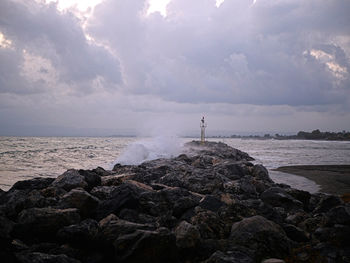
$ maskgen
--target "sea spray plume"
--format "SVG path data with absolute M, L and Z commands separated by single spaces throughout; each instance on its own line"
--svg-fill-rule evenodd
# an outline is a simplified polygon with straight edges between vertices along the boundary
M 118 163 L 125 165 L 137 165 L 145 161 L 161 158 L 170 158 L 178 155 L 181 153 L 183 146 L 180 139 L 176 136 L 165 135 L 161 135 L 152 138 L 140 140 L 133 143 L 129 146 L 126 149 L 116 160 L 113 164 L 113 166 Z

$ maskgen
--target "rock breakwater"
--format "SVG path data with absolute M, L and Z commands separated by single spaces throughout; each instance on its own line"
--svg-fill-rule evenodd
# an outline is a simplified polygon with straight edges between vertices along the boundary
M 140 165 L 117 165 L 110 171 L 99 168 L 91 170 L 68 170 L 57 178 L 39 178 L 18 182 L 8 191 L 0 193 L 0 257 L 3 262 L 56 262 L 60 263 L 75 262 L 204 262 L 208 263 L 223 262 L 350 262 L 350 207 L 337 196 L 321 194 L 313 194 L 275 183 L 271 180 L 265 167 L 251 163 L 253 159 L 247 154 L 222 143 L 206 142 L 203 146 L 198 142 L 187 143 L 185 153 L 170 159 L 159 159 L 145 162 Z

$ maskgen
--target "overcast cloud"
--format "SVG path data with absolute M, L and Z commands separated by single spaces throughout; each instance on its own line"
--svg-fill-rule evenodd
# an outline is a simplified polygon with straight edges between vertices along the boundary
M 319 128 L 325 130 L 350 130 L 350 8 L 350 1 L 302 0 L 258 0 L 254 3 L 246 0 L 225 0 L 218 8 L 214 0 L 171 0 L 167 7 L 167 15 L 163 16 L 158 12 L 147 15 L 148 0 L 105 0 L 95 7 L 91 15 L 86 20 L 74 10 L 59 11 L 56 4 L 30 0 L 1 0 L 0 5 L 0 124 L 0 134 L 76 135 L 104 135 L 120 133 L 134 133 L 170 122 L 183 133 L 196 131 L 201 115 L 207 116 L 209 133 L 222 132 L 265 131 L 292 132 Z

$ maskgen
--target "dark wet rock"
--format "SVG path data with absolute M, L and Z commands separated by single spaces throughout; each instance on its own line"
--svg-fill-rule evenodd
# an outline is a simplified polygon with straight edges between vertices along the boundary
M 261 199 L 266 203 L 272 206 L 277 207 L 282 207 L 288 210 L 293 209 L 299 209 L 303 207 L 303 204 L 299 201 L 294 198 L 290 195 L 283 189 L 278 187 L 272 187 L 263 192 L 260 196 Z
M 82 169 L 78 171 L 79 174 L 83 176 L 88 186 L 87 185 L 87 190 L 90 191 L 93 187 L 101 185 L 101 177 L 98 173 L 93 170 L 82 170 Z
M 313 212 L 316 213 L 323 213 L 327 212 L 331 209 L 339 205 L 343 204 L 343 202 L 338 196 L 328 195 L 324 195 L 318 203 L 316 207 Z
M 332 208 L 327 214 L 327 215 L 329 219 L 329 223 L 333 224 L 337 224 L 350 225 L 350 207 L 348 206 L 339 206 Z
M 245 263 L 253 263 L 255 262 L 251 256 L 241 251 L 229 251 L 225 252 L 217 251 L 215 253 L 211 255 L 212 256 L 203 263 L 230 263 L 234 262 Z
M 71 189 L 78 188 L 88 188 L 88 184 L 85 180 L 84 176 L 80 175 L 78 171 L 73 169 L 69 170 L 66 171 L 66 172 L 59 176 L 53 181 L 52 186 L 59 187 L 57 188 L 62 188 L 67 191 L 70 191 Z
M 119 186 L 111 193 L 109 198 L 100 202 L 96 213 L 97 219 L 101 219 L 111 214 L 117 214 L 124 208 L 133 209 L 137 209 L 139 206 L 139 198 L 142 192 L 146 191 L 146 190 L 136 185 L 129 182 L 130 183 L 125 183 Z
M 77 263 L 81 262 L 75 259 L 71 258 L 70 258 L 63 254 L 59 255 L 53 255 L 36 252 L 28 253 L 23 252 L 25 253 L 19 253 L 16 255 L 18 262 L 23 263 Z
M 85 218 L 94 214 L 97 207 L 99 203 L 99 200 L 95 197 L 89 194 L 89 193 L 82 189 L 72 189 L 71 191 L 67 193 L 63 196 L 58 204 L 60 208 L 77 208 L 82 218 Z
M 269 176 L 268 171 L 263 165 L 257 164 L 258 165 L 254 165 L 252 172 L 252 176 L 256 177 L 257 178 L 265 181 L 273 183 Z
M 216 212 L 224 205 L 225 205 L 220 199 L 212 195 L 206 195 L 200 202 L 198 206 L 202 208 L 203 209 L 209 210 L 215 212 Z
M 4 241 L 6 239 L 11 239 L 10 234 L 13 228 L 14 224 L 14 222 L 5 217 L 0 215 L 0 242 Z
M 170 232 L 166 228 L 161 228 L 156 231 L 152 231 L 138 230 L 131 234 L 123 235 L 117 238 L 113 243 L 115 250 L 116 259 L 120 262 L 177 262 L 177 252 L 175 235 Z
M 309 240 L 309 234 L 303 230 L 293 225 L 289 224 L 284 224 L 283 227 L 283 229 L 288 237 L 289 238 L 294 241 L 299 242 L 305 242 Z
M 32 208 L 24 210 L 19 214 L 18 219 L 18 223 L 14 226 L 13 235 L 16 237 L 27 239 L 33 242 L 37 239 L 54 239 L 56 234 L 57 230 L 64 226 L 78 223 L 80 221 L 80 217 L 77 209 L 56 209 L 47 207 L 49 208 Z
M 230 238 L 234 244 L 250 248 L 250 249 L 254 250 L 255 256 L 255 260 L 261 260 L 268 257 L 275 257 L 282 258 L 290 253 L 291 242 L 287 237 L 284 231 L 280 226 L 269 220 L 268 220 L 261 216 L 255 216 L 243 219 L 242 221 L 233 224 L 231 231 Z
M 25 180 L 16 182 L 11 188 L 10 191 L 17 190 L 40 190 L 45 188 L 49 186 L 55 179 L 53 178 L 47 178 L 37 177 L 39 178 L 34 178 L 29 180 Z
M 43 207 L 56 204 L 55 199 L 46 198 L 40 194 L 41 193 L 37 190 L 30 191 L 26 190 L 15 190 L 9 191 L 3 195 L 0 201 L 0 204 L 3 204 L 3 212 L 11 219 L 15 219 L 18 213 L 24 209 L 36 207 Z
M 66 226 L 60 229 L 56 234 L 59 240 L 63 242 L 72 244 L 79 247 L 92 247 L 96 246 L 98 242 L 99 232 L 99 226 L 98 222 L 92 219 L 87 219 L 77 224 Z
M 197 246 L 197 245 L 200 241 L 200 234 L 197 227 L 185 221 L 182 221 L 176 228 L 174 232 L 175 232 L 176 240 L 176 245 L 180 248 L 193 248 Z
M 301 190 L 290 188 L 285 191 L 292 196 L 294 198 L 299 201 L 303 203 L 303 206 L 304 210 L 308 210 L 310 201 L 311 195 L 309 192 Z

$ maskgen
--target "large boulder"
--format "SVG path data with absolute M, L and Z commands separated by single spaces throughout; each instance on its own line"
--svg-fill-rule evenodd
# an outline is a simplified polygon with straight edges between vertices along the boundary
M 71 191 L 64 195 L 61 199 L 58 205 L 62 208 L 77 208 L 82 218 L 85 218 L 94 214 L 97 207 L 99 203 L 99 200 L 95 197 L 89 194 L 89 193 L 82 189 L 72 189 Z
M 117 187 L 110 193 L 109 198 L 100 202 L 96 214 L 97 219 L 99 220 L 107 216 L 112 213 L 116 215 L 124 208 L 131 209 L 138 209 L 140 204 L 139 200 L 141 193 L 145 192 L 146 190 L 132 183 L 126 182 Z
M 265 258 L 272 257 L 282 258 L 290 253 L 291 241 L 287 237 L 283 229 L 278 225 L 272 221 L 268 220 L 261 216 L 254 216 L 252 217 L 243 219 L 242 221 L 233 224 L 231 229 L 230 240 L 236 245 L 243 246 L 254 250 L 255 256 L 256 262 Z
M 337 224 L 350 225 L 350 207 L 348 206 L 338 206 L 333 208 L 327 213 L 327 214 L 330 223 L 333 224 Z
M 303 203 L 299 201 L 294 198 L 283 189 L 279 187 L 272 187 L 264 191 L 260 196 L 260 198 L 266 203 L 274 207 L 282 207 L 286 209 L 287 210 L 297 210 L 302 208 L 303 207 Z
M 80 187 L 85 189 L 88 188 L 88 185 L 86 181 L 85 182 L 85 177 L 81 175 L 80 174 L 77 170 L 72 169 L 65 171 L 62 175 L 59 176 L 52 182 L 52 186 L 60 188 L 62 188 L 67 191 L 69 191 L 72 189 Z
M 85 248 L 92 247 L 92 248 L 98 244 L 99 232 L 100 230 L 98 222 L 92 219 L 87 219 L 79 223 L 67 226 L 66 226 L 57 231 L 57 235 L 58 239 L 64 242 L 72 244 L 76 246 Z
M 77 209 L 73 208 L 69 209 L 56 209 L 48 207 L 46 208 L 34 208 L 26 209 L 21 212 L 18 217 L 18 223 L 14 226 L 13 235 L 28 241 L 33 242 L 43 239 L 46 240 L 50 240 L 54 239 L 56 234 L 57 230 L 64 226 L 78 223 L 80 221 L 80 217 Z
M 40 190 L 45 188 L 49 186 L 55 179 L 53 178 L 48 178 L 39 177 L 28 180 L 25 180 L 16 182 L 11 188 L 10 191 L 17 190 Z

